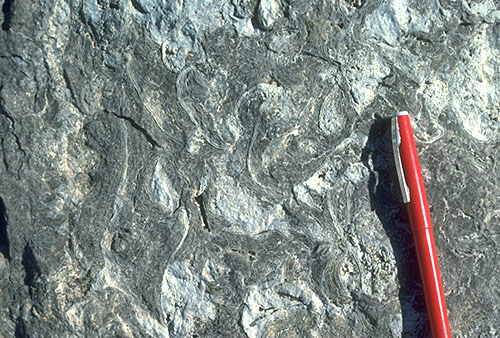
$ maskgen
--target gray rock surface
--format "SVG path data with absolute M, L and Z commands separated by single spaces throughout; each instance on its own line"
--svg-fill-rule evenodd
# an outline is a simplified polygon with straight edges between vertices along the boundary
M 500 335 L 500 256 L 499 130 L 500 92 L 500 7 L 497 1 L 337 0 L 75 0 L 37 1 L 3 0 L 0 25 L 0 337 L 422 337 L 429 334 L 411 235 L 394 180 L 387 121 L 381 118 L 401 109 L 411 111 L 430 202 L 452 331 L 455 337 L 492 337 Z

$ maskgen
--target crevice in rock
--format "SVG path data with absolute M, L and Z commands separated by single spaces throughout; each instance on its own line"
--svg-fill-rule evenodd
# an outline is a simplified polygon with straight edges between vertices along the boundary
M 116 3 L 110 2 L 108 6 L 109 6 L 110 9 L 118 10 L 119 8 L 118 4 Z
M 10 29 L 11 25 L 12 13 L 13 15 L 12 6 L 15 0 L 5 0 L 2 6 L 2 10 L 4 18 L 4 20 L 2 24 L 2 29 L 3 31 L 7 31 Z
M 285 298 L 287 298 L 292 301 L 300 303 L 304 303 L 304 301 L 298 297 L 291 295 L 290 294 L 278 291 L 277 293 L 280 297 Z
M 23 338 L 28 337 L 26 333 L 26 329 L 24 321 L 21 317 L 19 317 L 16 322 L 15 333 L 14 331 L 15 338 Z
M 12 116 L 8 113 L 4 106 L 4 102 L 0 101 L 0 115 L 4 116 L 10 121 L 12 129 L 12 135 L 14 136 L 16 144 L 18 148 L 23 154 L 25 156 L 26 156 L 26 152 L 25 151 L 22 147 L 19 138 L 16 133 L 15 130 L 15 121 Z M 1 92 L 2 88 L 0 85 L 0 90 Z
M 29 244 L 26 244 L 23 251 L 22 264 L 24 268 L 25 274 L 24 282 L 29 288 L 30 295 L 32 298 L 32 290 L 35 285 L 36 279 L 40 276 L 41 272 L 40 268 L 32 250 Z
M 105 111 L 112 114 L 118 118 L 121 119 L 125 120 L 130 123 L 131 126 L 142 134 L 153 147 L 161 148 L 161 147 L 158 143 L 151 135 L 147 130 L 135 122 L 132 118 L 114 113 L 115 112 Z
M 10 167 L 6 158 L 6 153 L 4 143 L 4 139 L 2 138 L 0 138 L 0 148 L 2 149 L 3 155 L 3 161 L 6 171 L 6 172 L 10 172 Z
M 203 194 L 198 195 L 200 196 L 195 197 L 195 200 L 199 207 L 202 219 L 203 227 L 205 229 L 209 232 L 211 231 L 209 225 L 206 210 L 204 205 L 204 201 Z
M 260 0 L 258 0 L 253 10 L 253 14 L 251 18 L 251 22 L 254 29 L 264 30 L 264 29 L 259 21 L 259 12 Z
M 7 216 L 3 199 L 0 196 L 0 253 L 2 253 L 10 262 L 10 244 L 7 231 Z
M 68 89 L 70 93 L 70 95 L 72 99 L 75 104 L 76 105 L 78 101 L 77 100 L 75 93 L 68 74 L 66 70 L 67 69 L 63 69 L 63 78 Z
M 303 55 L 318 59 L 325 62 L 335 66 L 337 67 L 341 67 L 342 65 L 343 64 L 339 61 L 338 61 L 326 56 L 319 55 L 309 51 L 306 51 L 302 52 L 302 56 Z
M 131 0 L 132 6 L 139 12 L 143 14 L 148 14 L 148 11 L 136 0 Z

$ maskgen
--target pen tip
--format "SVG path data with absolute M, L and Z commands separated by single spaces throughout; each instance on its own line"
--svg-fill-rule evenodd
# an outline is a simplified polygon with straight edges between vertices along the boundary
M 395 117 L 407 115 L 408 117 L 409 113 L 406 111 L 400 111 L 395 113 L 390 117 Z

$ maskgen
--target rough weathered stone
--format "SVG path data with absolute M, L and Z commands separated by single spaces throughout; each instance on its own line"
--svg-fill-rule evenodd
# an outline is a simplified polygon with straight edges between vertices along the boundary
M 436 240 L 453 335 L 464 337 L 497 336 L 500 323 L 499 208 L 500 8 L 497 2 L 391 0 L 387 1 L 223 0 L 199 1 L 124 0 L 36 1 L 3 0 L 0 22 L 0 336 L 13 337 L 423 337 L 429 332 L 409 226 L 394 181 L 387 116 L 400 109 L 411 112 L 434 221 Z

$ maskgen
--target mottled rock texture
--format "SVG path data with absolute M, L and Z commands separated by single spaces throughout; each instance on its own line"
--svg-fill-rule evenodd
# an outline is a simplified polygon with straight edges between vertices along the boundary
M 44 1 L 2 0 L 0 18 L 0 337 L 426 337 L 429 333 L 411 235 L 394 180 L 387 116 L 400 109 L 411 111 L 431 207 L 452 331 L 455 337 L 492 337 L 500 335 L 500 195 L 499 191 L 500 7 L 497 1 L 422 0 L 66 0 Z

